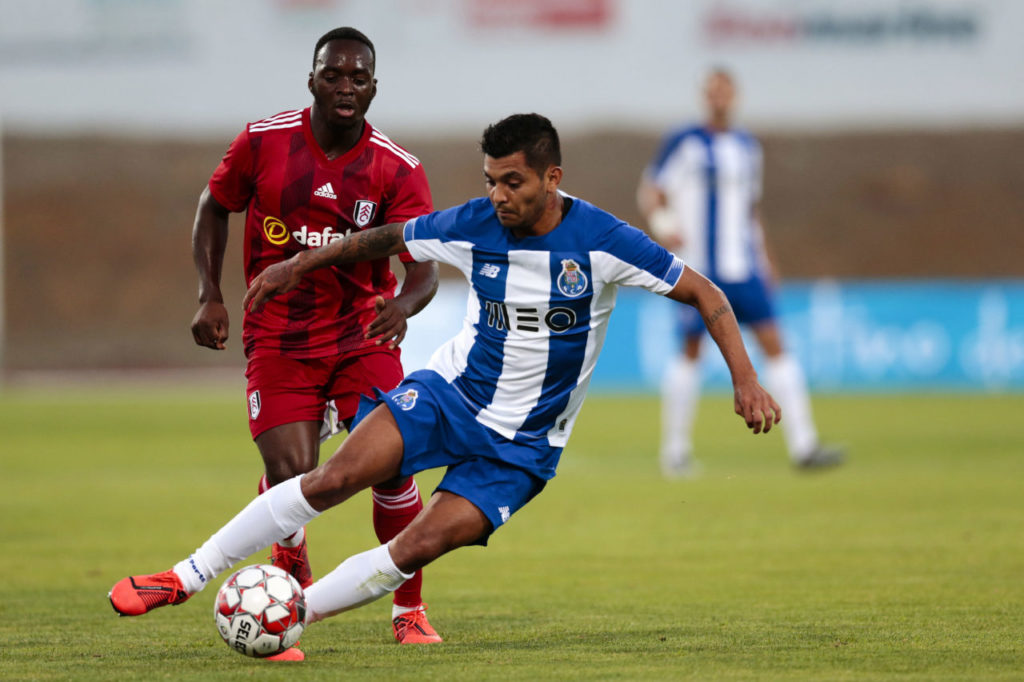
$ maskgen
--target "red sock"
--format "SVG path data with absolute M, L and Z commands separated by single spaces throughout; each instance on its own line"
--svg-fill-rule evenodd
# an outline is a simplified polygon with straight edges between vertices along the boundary
M 415 481 L 411 476 L 401 488 L 385 490 L 374 487 L 372 491 L 373 503 L 373 521 L 376 534 L 381 543 L 387 543 L 408 526 L 424 507 Z M 421 604 L 422 571 L 417 571 L 414 576 L 401 585 L 394 593 L 394 605 L 413 607 Z

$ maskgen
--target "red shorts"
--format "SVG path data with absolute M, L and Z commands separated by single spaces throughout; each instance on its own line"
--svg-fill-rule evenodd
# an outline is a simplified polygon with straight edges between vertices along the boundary
M 340 422 L 352 418 L 357 410 L 360 394 L 372 395 L 375 387 L 386 391 L 395 388 L 403 378 L 399 349 L 373 349 L 356 353 L 312 359 L 295 359 L 276 355 L 262 354 L 250 358 L 246 369 L 248 414 L 250 431 L 254 439 L 266 430 L 288 423 L 304 421 L 322 422 L 329 402 L 333 400 Z

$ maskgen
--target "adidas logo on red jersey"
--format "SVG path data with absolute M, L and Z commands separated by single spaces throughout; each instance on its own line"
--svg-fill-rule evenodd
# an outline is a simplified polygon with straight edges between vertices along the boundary
M 327 182 L 313 192 L 314 196 L 331 199 L 336 199 L 338 198 L 334 191 L 332 186 L 330 182 Z

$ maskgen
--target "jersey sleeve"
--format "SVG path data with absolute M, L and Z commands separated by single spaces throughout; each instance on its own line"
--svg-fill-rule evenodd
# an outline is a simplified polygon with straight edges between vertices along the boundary
M 384 219 L 384 223 L 391 223 L 407 221 L 433 211 L 433 205 L 428 180 L 422 164 L 417 163 L 416 167 L 407 173 L 397 177 L 393 187 L 394 191 L 387 203 Z M 415 258 L 407 252 L 403 252 L 399 257 L 400 261 L 404 263 L 415 262 Z
M 409 253 L 418 261 L 433 260 L 452 265 L 463 271 L 466 259 L 472 260 L 472 242 L 459 232 L 461 227 L 471 223 L 473 211 L 469 203 L 418 217 L 407 222 L 404 229 L 404 239 Z
M 683 261 L 652 240 L 642 231 L 625 223 L 621 223 L 609 232 L 600 250 L 592 256 L 592 260 L 599 269 L 602 278 L 611 283 L 623 286 L 641 287 L 655 293 L 663 295 L 671 291 L 683 273 L 685 266 Z
M 239 134 L 231 144 L 209 181 L 210 192 L 216 201 L 232 212 L 242 211 L 248 204 L 254 191 L 253 176 L 253 161 L 247 128 Z

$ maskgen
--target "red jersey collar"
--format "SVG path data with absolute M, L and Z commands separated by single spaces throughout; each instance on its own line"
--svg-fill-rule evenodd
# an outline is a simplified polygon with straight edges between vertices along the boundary
M 306 107 L 302 112 L 302 124 L 304 135 L 308 145 L 312 150 L 319 163 L 326 165 L 331 165 L 335 164 L 342 165 L 348 164 L 351 160 L 360 154 L 370 138 L 372 126 L 364 117 L 364 126 L 360 138 L 352 148 L 340 156 L 332 160 L 329 160 L 312 133 L 310 118 L 311 107 Z

